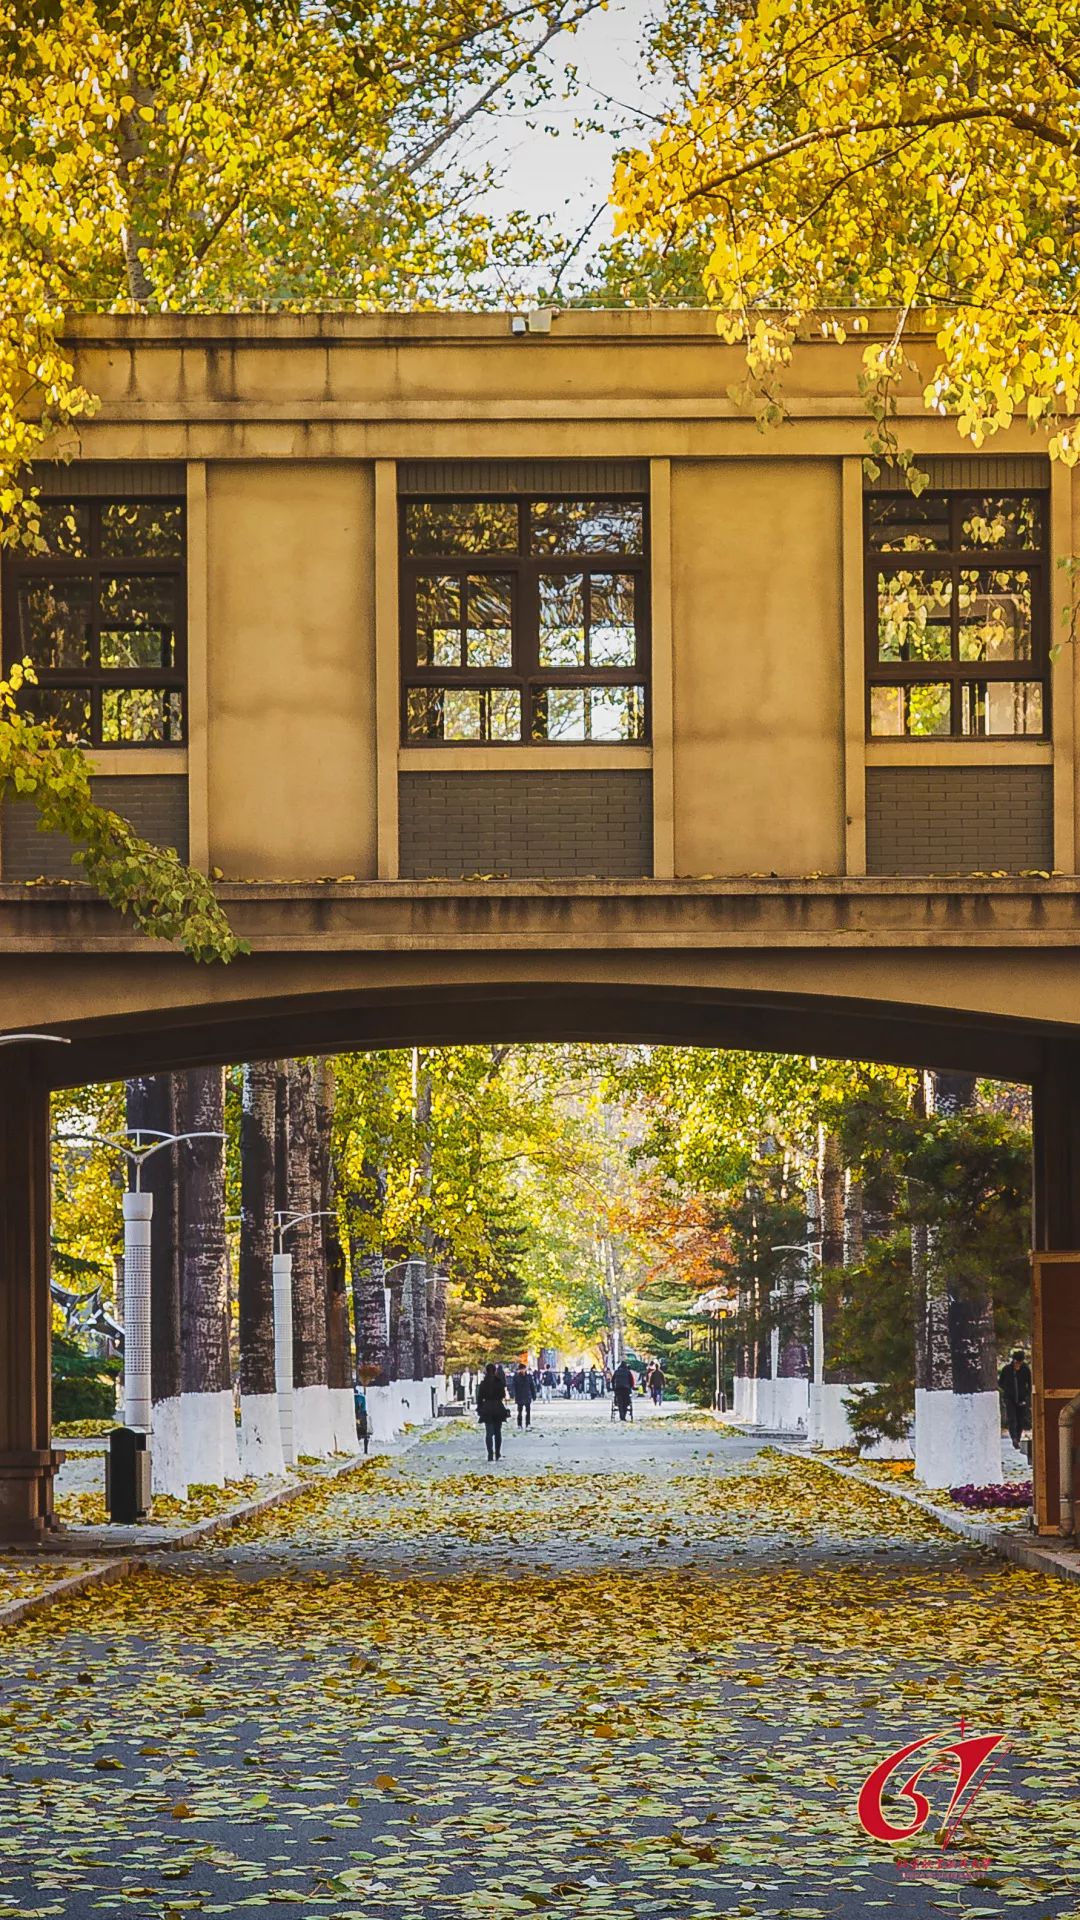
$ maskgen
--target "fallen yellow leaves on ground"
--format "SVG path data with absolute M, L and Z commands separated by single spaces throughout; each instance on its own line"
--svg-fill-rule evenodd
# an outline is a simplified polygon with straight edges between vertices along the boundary
M 84 1917 L 123 1912 L 148 1920 L 290 1907 L 343 1920 L 494 1920 L 527 1912 L 705 1920 L 728 1914 L 838 1920 L 878 1909 L 920 1920 L 940 1907 L 963 1920 L 1013 1911 L 1041 1920 L 1075 1909 L 1080 1868 L 1075 1755 L 1080 1593 L 990 1559 L 876 1488 L 764 1451 L 752 1459 L 692 1429 L 651 1462 L 633 1437 L 614 1467 L 582 1445 L 486 1474 L 470 1471 L 475 1436 L 458 1435 L 306 1489 L 286 1506 L 230 1530 L 220 1548 L 176 1556 L 24 1624 L 9 1636 L 0 1720 L 0 1915 Z M 954 1727 L 960 1719 L 980 1730 L 1008 1728 L 1015 1747 L 980 1798 L 963 1841 L 991 1861 L 980 1886 L 900 1880 L 891 1848 L 869 1841 L 854 1817 L 858 1788 L 872 1766 L 906 1741 Z M 439 1542 L 454 1565 L 422 1571 Z

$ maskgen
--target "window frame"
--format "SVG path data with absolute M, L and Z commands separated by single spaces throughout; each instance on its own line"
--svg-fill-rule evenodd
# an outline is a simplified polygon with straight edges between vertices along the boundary
M 425 749 L 552 747 L 578 750 L 598 746 L 649 746 L 651 739 L 651 636 L 649 500 L 646 493 L 614 494 L 540 489 L 488 495 L 466 492 L 399 495 L 398 506 L 399 620 L 399 728 L 402 747 Z M 592 576 L 623 573 L 635 576 L 635 665 L 627 668 L 545 668 L 540 661 L 540 576 L 557 574 Z M 511 576 L 511 641 L 513 665 L 508 668 L 424 667 L 417 664 L 416 581 L 425 574 L 458 579 L 485 574 Z M 603 501 L 642 508 L 641 553 L 534 554 L 529 552 L 529 508 L 540 501 Z M 415 689 L 445 687 L 469 690 L 511 689 L 521 694 L 521 734 L 516 740 L 424 738 L 409 732 L 409 695 Z M 643 731 L 634 741 L 561 740 L 532 734 L 539 689 L 642 687 Z M 518 519 L 517 550 L 456 554 L 409 554 L 406 547 L 407 509 L 425 503 L 442 506 L 483 504 L 514 505 Z
M 865 490 L 863 515 L 865 732 L 867 741 L 894 745 L 958 741 L 984 744 L 1050 740 L 1052 728 L 1050 658 L 1050 495 L 1045 488 L 989 485 L 926 489 L 920 498 L 941 497 L 948 503 L 949 547 L 884 550 L 871 546 L 871 512 L 875 502 L 903 497 L 893 491 Z M 962 624 L 958 589 L 961 572 L 1000 567 L 1022 569 L 1031 576 L 1031 652 L 1029 660 L 964 661 L 959 658 L 959 636 Z M 951 653 L 947 659 L 919 661 L 881 661 L 878 655 L 878 582 L 882 573 L 899 566 L 948 578 L 952 585 L 950 614 Z M 1039 685 L 1042 695 L 1042 730 L 1037 733 L 991 734 L 962 731 L 963 689 L 976 682 L 1019 681 Z M 1041 540 L 1036 547 L 973 547 L 960 544 L 960 502 L 979 496 L 1003 499 L 1037 498 L 1041 515 Z M 950 704 L 950 731 L 930 734 L 872 732 L 872 695 L 875 687 L 926 685 L 948 683 Z
M 37 580 L 53 582 L 90 576 L 93 585 L 90 625 L 91 660 L 82 667 L 36 668 L 36 687 L 43 691 L 90 690 L 90 728 L 83 745 L 90 751 L 185 751 L 188 744 L 187 533 L 186 499 L 183 494 L 153 495 L 116 493 L 69 495 L 60 492 L 42 497 L 44 505 L 89 509 L 90 520 L 86 555 L 33 553 L 25 549 L 7 549 L 3 559 L 2 653 L 5 673 L 25 656 L 19 630 L 19 598 L 22 585 Z M 101 666 L 100 641 L 103 618 L 103 582 L 109 578 L 138 578 L 152 575 L 175 582 L 174 664 L 167 668 L 110 668 Z M 181 552 L 176 555 L 108 555 L 101 548 L 101 509 L 116 505 L 135 505 L 162 508 L 178 507 L 181 512 Z M 105 691 L 145 690 L 179 694 L 181 706 L 181 740 L 105 739 L 102 726 L 102 696 Z

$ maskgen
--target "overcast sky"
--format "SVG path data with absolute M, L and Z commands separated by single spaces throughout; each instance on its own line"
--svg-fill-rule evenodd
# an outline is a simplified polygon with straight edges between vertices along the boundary
M 639 59 L 645 21 L 656 12 L 657 0 L 611 0 L 607 11 L 593 14 L 574 35 L 564 35 L 555 45 L 553 68 L 558 77 L 571 65 L 578 69 L 580 84 L 575 100 L 554 102 L 537 117 L 511 111 L 490 122 L 489 155 L 505 165 L 504 182 L 487 203 L 493 213 L 506 213 L 517 207 L 533 215 L 550 214 L 564 234 L 575 236 L 599 207 L 604 209 L 592 234 L 595 241 L 611 236 L 611 215 L 605 204 L 610 185 L 614 152 L 632 136 L 647 138 L 650 111 L 659 105 L 655 87 L 650 90 Z M 581 130 L 580 121 L 599 112 L 612 127 L 611 134 Z M 530 119 L 541 122 L 533 130 Z

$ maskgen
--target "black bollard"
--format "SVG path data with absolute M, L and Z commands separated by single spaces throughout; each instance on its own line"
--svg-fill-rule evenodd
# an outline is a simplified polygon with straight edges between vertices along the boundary
M 119 1427 L 111 1430 L 106 1465 L 106 1503 L 111 1523 L 117 1524 L 133 1524 L 147 1516 L 151 1505 L 151 1456 L 146 1432 L 131 1428 Z

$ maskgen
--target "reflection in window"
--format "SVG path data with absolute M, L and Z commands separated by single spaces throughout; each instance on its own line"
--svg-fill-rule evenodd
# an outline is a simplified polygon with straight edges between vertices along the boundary
M 644 511 L 641 502 L 566 499 L 553 501 L 533 501 L 529 508 L 530 530 L 530 552 L 537 555 L 619 554 L 642 554 L 644 538 Z
M 597 668 L 635 667 L 637 652 L 635 605 L 635 577 L 627 574 L 593 574 L 589 580 L 589 663 Z
M 965 661 L 1027 660 L 1031 658 L 1032 636 L 1032 607 L 1031 576 L 1027 570 L 996 568 L 992 569 L 962 569 L 959 574 L 958 593 L 959 617 L 959 658 Z
M 928 492 L 917 500 L 906 494 L 869 495 L 866 506 L 868 724 L 872 735 L 900 737 L 984 737 L 1046 732 L 1048 720 L 1048 574 L 1046 497 L 1036 492 Z M 922 550 L 933 556 L 920 563 L 894 557 Z
M 952 586 L 949 578 L 926 573 L 891 568 L 882 570 L 878 585 L 878 658 L 883 661 L 911 661 L 948 659 L 951 654 L 951 612 Z
M 995 679 L 965 681 L 962 686 L 962 731 L 965 736 L 994 737 L 1041 734 L 1044 730 L 1043 689 L 1039 682 L 1031 681 Z
M 40 520 L 40 536 L 49 555 L 85 558 L 90 551 L 90 508 L 86 502 L 52 500 L 48 498 L 37 501 Z
M 86 667 L 92 656 L 92 621 L 94 601 L 94 586 L 91 577 L 70 576 L 56 579 L 24 579 L 19 583 L 17 606 L 18 641 L 16 651 L 19 658 L 28 657 L 38 669 L 46 671 Z
M 583 574 L 568 574 L 560 576 L 541 575 L 539 581 L 539 659 L 541 667 L 574 669 L 586 666 L 585 582 Z
M 108 501 L 101 504 L 101 551 L 104 555 L 135 558 L 180 557 L 183 552 L 183 508 L 178 504 L 153 501 Z
M 461 664 L 461 583 L 457 577 L 421 576 L 416 580 L 416 665 L 457 666 Z
M 184 734 L 184 505 L 179 499 L 65 498 L 40 499 L 41 542 L 33 549 L 10 550 L 4 557 L 4 658 L 6 667 L 29 657 L 40 682 L 19 691 L 20 709 L 54 716 L 64 731 L 95 745 L 178 745 Z
M 405 511 L 405 549 L 408 554 L 424 556 L 447 556 L 457 554 L 515 552 L 519 542 L 517 503 L 479 499 L 467 501 L 409 501 Z
M 481 742 L 504 743 L 521 740 L 521 696 L 517 688 L 481 688 L 457 686 L 431 687 L 410 687 L 407 698 L 408 738 L 414 741 Z
M 54 724 L 62 734 L 85 744 L 89 742 L 91 731 L 91 696 L 88 688 L 53 688 L 37 685 L 26 687 L 20 702 L 20 708 L 34 722 Z
M 960 544 L 962 548 L 1036 549 L 1042 544 L 1043 504 L 1039 495 L 1003 495 L 984 494 L 964 496 L 959 503 L 960 529 Z
M 644 738 L 644 688 L 640 686 L 549 687 L 537 689 L 533 715 L 533 737 L 540 741 L 634 743 Z
M 103 688 L 101 735 L 104 743 L 136 742 L 144 744 L 183 745 L 182 695 L 155 688 Z
M 869 546 L 875 551 L 894 551 L 948 550 L 950 544 L 950 523 L 948 497 L 941 494 L 924 493 L 920 498 L 905 492 L 872 497 L 868 509 Z
M 951 693 L 949 683 L 916 682 L 907 684 L 875 684 L 870 689 L 870 731 L 873 736 L 890 737 L 940 737 L 951 732 Z
M 465 665 L 471 669 L 512 667 L 512 580 L 506 575 L 470 576 L 466 580 L 466 630 Z

